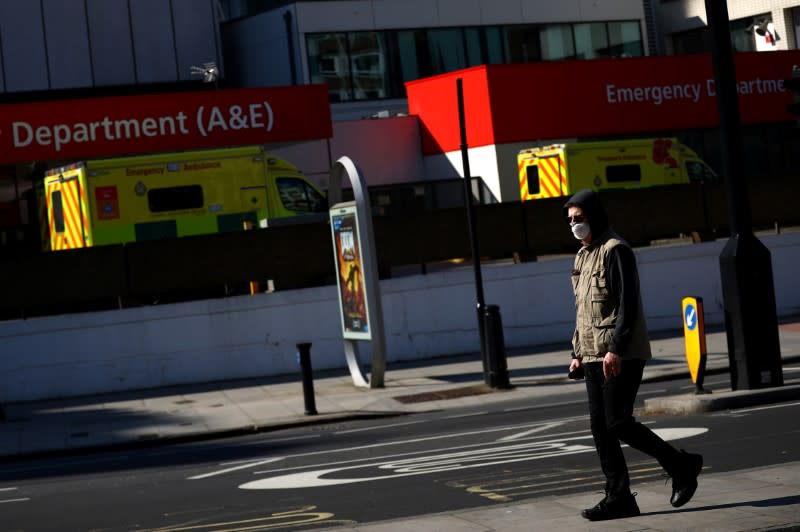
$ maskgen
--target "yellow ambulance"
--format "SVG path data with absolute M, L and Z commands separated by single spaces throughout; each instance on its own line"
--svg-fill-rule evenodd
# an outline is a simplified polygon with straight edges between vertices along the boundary
M 47 171 L 43 182 L 51 250 L 60 250 L 201 234 L 242 230 L 246 223 L 265 228 L 271 220 L 327 212 L 327 200 L 318 187 L 304 176 L 292 164 L 268 154 L 259 146 L 159 154 L 80 162 Z
M 520 193 L 521 201 L 570 195 L 584 188 L 596 189 L 637 188 L 672 184 L 715 181 L 717 177 L 713 170 L 691 149 L 674 138 L 619 140 L 558 144 L 521 150 L 517 156 Z

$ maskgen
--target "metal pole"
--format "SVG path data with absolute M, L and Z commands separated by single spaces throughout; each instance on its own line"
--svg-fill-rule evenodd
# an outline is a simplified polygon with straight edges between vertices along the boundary
M 465 203 L 468 221 L 477 297 L 477 310 L 480 340 L 481 356 L 485 383 L 492 388 L 510 388 L 509 376 L 507 370 L 501 318 L 498 305 L 485 305 L 483 290 L 477 226 L 473 201 L 466 134 L 465 116 L 462 78 L 457 78 L 457 93 L 462 162 L 463 166 Z
M 712 50 L 720 128 L 723 168 L 728 204 L 731 235 L 720 256 L 720 264 L 732 389 L 744 388 L 748 389 L 782 385 L 783 381 L 771 258 L 769 251 L 753 234 L 744 167 L 744 156 L 733 53 L 730 37 L 727 3 L 716 0 L 705 0 L 706 12 L 712 37 Z
M 479 246 L 471 186 L 471 176 L 469 164 L 463 93 L 463 79 L 459 77 L 456 81 L 457 87 L 457 98 L 461 154 L 462 158 L 464 197 L 467 216 L 476 289 L 477 303 L 477 313 L 479 328 L 481 356 L 483 365 L 484 375 L 488 375 L 488 368 L 487 351 L 485 347 L 484 312 L 485 306 L 479 250 Z

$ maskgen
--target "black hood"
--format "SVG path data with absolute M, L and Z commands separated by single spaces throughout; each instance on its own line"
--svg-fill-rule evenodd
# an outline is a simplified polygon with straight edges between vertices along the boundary
M 588 218 L 592 234 L 595 238 L 605 233 L 609 227 L 608 216 L 599 195 L 594 191 L 590 189 L 583 189 L 572 196 L 563 207 L 564 216 L 566 220 L 569 207 L 572 206 L 580 207 Z

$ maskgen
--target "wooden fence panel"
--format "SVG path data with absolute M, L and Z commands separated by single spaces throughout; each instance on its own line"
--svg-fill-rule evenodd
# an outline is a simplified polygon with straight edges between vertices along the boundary
M 50 253 L 24 253 L 0 259 L 0 318 L 13 318 L 36 313 L 61 312 L 80 307 L 85 310 L 99 307 L 154 302 L 241 293 L 250 281 L 273 280 L 277 290 L 336 283 L 330 229 L 328 221 L 315 222 L 244 231 Z M 678 185 L 636 190 L 604 191 L 602 195 L 614 228 L 634 245 L 647 245 L 653 240 L 697 232 L 711 238 L 728 235 L 728 211 L 723 183 L 704 185 Z M 475 210 L 481 257 L 499 258 L 515 256 L 527 258 L 550 254 L 573 254 L 578 247 L 563 219 L 564 197 L 544 200 L 477 206 Z M 466 212 L 463 207 L 373 218 L 380 274 L 387 278 L 392 267 L 436 262 L 471 256 Z M 800 178 L 789 176 L 748 183 L 753 226 L 800 225 L 800 211 L 791 199 L 800 195 Z

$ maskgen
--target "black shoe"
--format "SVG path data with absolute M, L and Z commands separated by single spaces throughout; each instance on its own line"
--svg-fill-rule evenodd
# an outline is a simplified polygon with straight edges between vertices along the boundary
M 614 519 L 640 516 L 640 512 L 633 493 L 623 497 L 613 499 L 605 498 L 592 508 L 582 510 L 581 516 L 591 521 L 609 520 Z
M 670 501 L 671 505 L 676 508 L 684 505 L 692 498 L 698 486 L 697 478 L 702 470 L 703 464 L 703 460 L 702 455 L 687 453 L 681 449 L 683 463 L 678 471 L 672 478 L 672 495 Z

